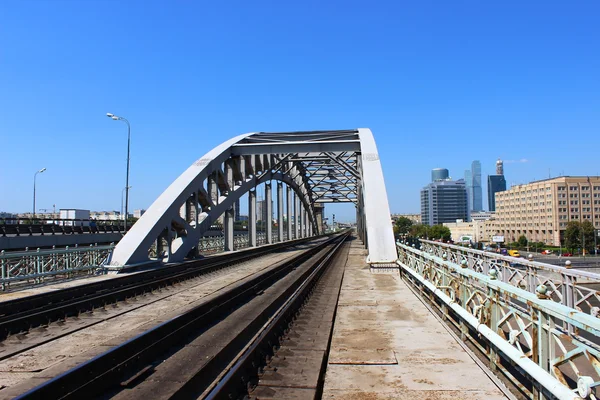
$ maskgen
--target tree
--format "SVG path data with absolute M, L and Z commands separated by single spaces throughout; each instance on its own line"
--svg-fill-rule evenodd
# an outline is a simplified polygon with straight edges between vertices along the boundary
M 576 248 L 580 247 L 581 243 L 581 227 L 579 221 L 570 221 L 567 225 L 564 233 L 565 247 L 569 249 L 572 254 Z
M 419 237 L 424 238 L 428 237 L 428 225 L 424 224 L 415 224 L 417 225 L 412 225 L 409 231 L 410 236 L 415 237 Z
M 435 226 L 431 226 L 428 230 L 428 234 L 431 239 L 441 239 L 445 241 L 450 240 L 451 236 L 451 232 L 449 228 L 445 226 L 441 225 L 433 225 Z
M 594 251 L 594 233 L 595 235 L 594 227 L 588 219 L 580 223 L 581 232 L 583 239 L 583 246 L 589 254 Z
M 404 217 L 399 217 L 396 221 L 394 227 L 394 234 L 397 235 L 401 235 L 408 234 L 413 224 L 412 220 L 408 218 Z
M 523 248 L 527 246 L 528 242 L 528 241 L 525 235 L 521 235 L 518 239 L 518 247 Z

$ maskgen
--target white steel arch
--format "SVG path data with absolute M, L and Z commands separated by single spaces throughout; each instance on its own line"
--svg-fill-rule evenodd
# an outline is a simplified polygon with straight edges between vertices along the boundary
M 256 185 L 266 183 L 266 197 L 271 198 L 271 181 L 284 182 L 286 189 L 289 238 L 321 233 L 319 203 L 338 202 L 353 202 L 357 209 L 357 230 L 369 251 L 367 261 L 372 264 L 393 264 L 397 258 L 386 191 L 380 162 L 374 139 L 369 129 L 275 133 L 249 133 L 237 136 L 216 147 L 194 163 L 166 189 L 116 246 L 110 264 L 114 266 L 134 265 L 151 261 L 148 249 L 156 243 L 159 262 L 180 262 L 195 249 L 200 238 L 219 217 L 224 218 L 225 250 L 233 250 L 233 205 L 244 194 L 249 193 L 250 245 L 256 245 Z M 279 233 L 283 230 L 283 215 L 281 209 L 284 185 L 277 183 Z M 267 237 L 270 244 L 271 225 L 267 223 Z M 264 203 L 270 211 L 271 202 L 267 199 Z M 293 221 L 295 235 L 293 235 L 289 220 Z M 164 247 L 164 255 L 159 251 Z

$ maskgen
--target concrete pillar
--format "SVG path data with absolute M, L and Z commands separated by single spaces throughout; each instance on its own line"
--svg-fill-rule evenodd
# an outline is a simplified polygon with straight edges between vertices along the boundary
M 249 203 L 248 208 L 249 218 L 248 223 L 249 247 L 256 247 L 257 242 L 256 231 L 256 191 L 257 190 L 253 189 L 248 192 Z
M 272 186 L 270 181 L 265 183 L 265 197 L 266 219 L 266 244 L 273 244 L 272 231 L 272 189 L 271 191 Z
M 300 236 L 300 202 L 297 194 L 295 192 L 293 196 L 294 198 L 294 238 L 299 240 Z
M 277 199 L 278 221 L 278 228 L 279 242 L 284 241 L 284 234 L 283 201 L 283 183 L 278 181 L 277 186 Z
M 287 236 L 288 240 L 292 240 L 292 222 L 293 218 L 292 213 L 292 189 L 288 186 L 290 185 L 286 185 L 286 190 L 287 202 L 286 206 L 287 222 Z
M 230 207 L 225 213 L 224 224 L 224 251 L 234 251 L 234 208 Z

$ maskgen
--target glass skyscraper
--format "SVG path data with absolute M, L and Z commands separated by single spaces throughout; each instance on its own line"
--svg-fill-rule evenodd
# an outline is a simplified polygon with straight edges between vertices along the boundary
M 496 211 L 495 200 L 495 193 L 505 191 L 506 189 L 506 181 L 504 175 L 488 175 L 488 199 L 489 211 Z
M 472 199 L 471 210 L 476 211 L 483 211 L 482 193 L 481 170 L 481 165 L 480 161 L 476 160 L 472 162 L 471 170 L 472 178 Z

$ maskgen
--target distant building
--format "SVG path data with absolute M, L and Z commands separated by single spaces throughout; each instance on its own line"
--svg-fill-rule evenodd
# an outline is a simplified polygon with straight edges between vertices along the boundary
M 134 210 L 133 215 L 133 217 L 138 219 L 147 211 L 144 209 L 137 209 L 139 210 Z
M 391 218 L 395 222 L 398 218 L 403 217 L 407 218 L 413 222 L 413 224 L 421 224 L 421 214 L 393 214 L 392 213 Z
M 432 170 L 431 175 L 432 179 L 431 177 L 432 182 L 440 181 L 449 179 L 449 173 L 448 169 L 444 168 L 436 168 Z
M 63 222 L 64 225 L 68 225 L 85 226 L 89 225 L 90 215 L 90 211 L 81 209 L 60 209 L 60 220 L 83 220 L 86 222 L 79 221 Z
M 490 211 L 478 211 L 476 212 L 471 212 L 470 217 L 471 221 L 484 221 L 492 219 L 495 217 L 495 213 Z
M 481 170 L 481 165 L 480 161 L 476 160 L 472 162 L 471 170 L 472 176 L 472 201 L 471 210 L 475 211 L 479 211 L 483 210 L 482 193 Z
M 16 224 L 17 220 L 16 222 L 17 215 L 12 213 L 4 212 L 0 212 L 0 219 L 6 219 L 3 223 L 8 225 L 15 224 Z
M 470 170 L 465 170 L 464 179 L 467 192 L 468 204 L 469 210 L 473 210 L 473 180 L 472 171 Z
M 505 241 L 509 242 L 516 241 L 523 234 L 530 242 L 543 242 L 550 245 L 557 246 L 561 243 L 568 221 L 589 221 L 595 229 L 600 229 L 600 176 L 563 176 L 514 186 L 507 190 L 496 193 L 496 227 L 499 235 L 505 236 Z
M 458 220 L 454 222 L 442 224 L 450 229 L 452 240 L 458 243 L 468 243 L 472 242 L 475 243 L 479 242 L 490 243 L 495 232 L 495 225 L 492 220 L 473 220 L 469 222 L 466 222 L 462 220 Z
M 504 176 L 503 165 L 502 160 L 498 159 L 496 162 L 496 175 L 488 175 L 488 206 L 490 211 L 496 211 L 496 205 L 495 194 L 506 190 L 506 181 Z
M 234 221 L 239 222 L 237 221 L 241 221 L 240 217 L 240 199 L 239 199 L 235 201 L 234 206 Z
M 431 183 L 422 189 L 421 194 L 421 220 L 423 224 L 432 225 L 441 224 L 447 222 L 453 222 L 459 219 L 467 221 L 469 218 L 469 211 L 465 181 L 461 179 L 456 181 L 447 180 L 437 181 Z
M 90 212 L 90 217 L 96 220 L 102 220 L 109 221 L 107 220 L 113 221 L 122 220 L 123 218 L 120 212 L 118 211 L 94 211 Z
M 272 221 L 273 219 L 273 211 L 274 213 L 273 205 L 273 201 L 271 201 L 271 214 L 270 218 L 267 214 L 266 200 L 259 200 L 256 204 L 256 211 L 257 221 Z

